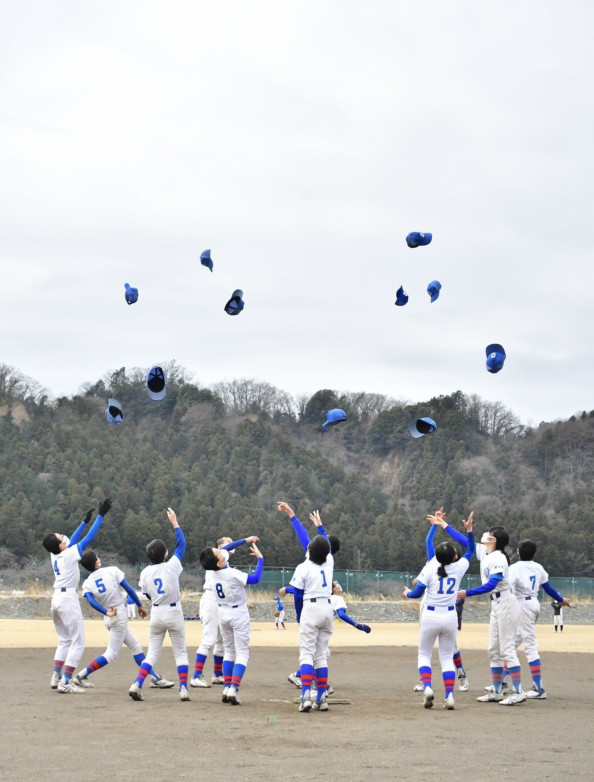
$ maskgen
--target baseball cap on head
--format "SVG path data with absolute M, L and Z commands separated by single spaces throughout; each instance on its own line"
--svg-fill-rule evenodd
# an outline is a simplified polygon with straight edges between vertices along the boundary
M 243 295 L 243 291 L 239 289 L 236 289 L 229 300 L 226 304 L 224 308 L 225 312 L 230 315 L 234 316 L 239 314 L 243 310 L 244 306 Z
M 431 242 L 432 238 L 432 233 L 416 232 L 412 232 L 407 235 L 406 239 L 407 245 L 411 248 L 415 248 L 419 246 L 423 246 L 427 245 Z
M 146 380 L 147 393 L 150 398 L 155 401 L 161 401 L 166 395 L 167 391 L 166 376 L 164 370 L 159 366 L 154 366 L 148 372 Z
M 138 300 L 138 289 L 129 285 L 128 283 L 125 283 L 125 299 L 129 306 L 134 303 Z
M 347 419 L 344 411 L 340 409 L 332 409 L 327 412 L 327 420 L 321 425 L 324 427 L 329 426 L 333 426 Z
M 115 425 L 123 423 L 124 418 L 122 408 L 120 402 L 114 399 L 110 398 L 108 401 L 108 406 L 106 410 L 106 417 L 109 422 Z
M 200 260 L 202 265 L 209 268 L 212 273 L 213 270 L 213 262 L 210 255 L 211 251 L 209 248 L 201 253 Z
M 499 343 L 494 343 L 486 346 L 486 353 L 487 357 L 486 364 L 487 371 L 494 373 L 499 372 L 503 367 L 506 356 L 504 348 Z
M 396 297 L 395 306 L 403 306 L 407 303 L 409 299 L 408 295 L 404 292 L 403 286 L 400 286 L 396 293 Z
M 441 288 L 441 283 L 435 279 L 434 281 L 430 282 L 427 288 L 427 291 L 431 299 L 432 304 L 439 296 Z
M 433 419 L 426 417 L 420 418 L 410 423 L 408 427 L 409 433 L 415 438 L 420 438 L 426 435 L 435 432 L 437 428 L 437 424 Z

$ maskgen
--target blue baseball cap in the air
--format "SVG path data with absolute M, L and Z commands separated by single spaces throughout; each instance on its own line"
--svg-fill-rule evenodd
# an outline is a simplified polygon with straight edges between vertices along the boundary
M 424 418 L 420 418 L 410 423 L 408 427 L 409 433 L 415 438 L 420 438 L 426 435 L 435 432 L 437 428 L 436 422 L 430 418 L 426 417 Z
M 138 300 L 138 289 L 129 285 L 128 283 L 125 283 L 125 299 L 129 306 L 134 303 Z
M 238 314 L 242 311 L 244 307 L 243 294 L 242 290 L 237 289 L 233 293 L 230 299 L 226 304 L 224 308 L 226 313 L 233 316 Z
M 407 245 L 411 248 L 415 248 L 419 246 L 423 246 L 427 245 L 431 242 L 432 238 L 432 234 L 423 232 L 412 232 L 407 235 L 406 239 Z
M 486 363 L 487 372 L 495 373 L 499 372 L 503 367 L 506 356 L 504 348 L 500 344 L 494 343 L 487 346 L 486 351 L 487 358 Z
M 153 366 L 147 374 L 146 383 L 147 393 L 150 398 L 155 401 L 161 401 L 166 395 L 167 391 L 166 376 L 164 370 L 159 366 Z
M 441 288 L 441 283 L 435 279 L 434 281 L 430 282 L 427 288 L 427 291 L 431 298 L 431 303 L 433 303 L 439 296 Z
M 114 399 L 110 398 L 108 401 L 108 406 L 106 410 L 106 417 L 108 421 L 114 425 L 119 425 L 123 422 L 124 418 L 122 408 L 120 402 Z
M 400 286 L 396 293 L 396 297 L 395 306 L 403 306 L 407 303 L 409 299 L 408 295 L 404 291 L 403 286 Z
M 347 419 L 344 411 L 340 409 L 332 409 L 327 412 L 327 420 L 322 425 L 322 427 L 331 426 L 335 425 Z
M 200 260 L 202 265 L 209 268 L 212 273 L 213 270 L 213 262 L 210 255 L 211 251 L 209 248 L 201 253 Z

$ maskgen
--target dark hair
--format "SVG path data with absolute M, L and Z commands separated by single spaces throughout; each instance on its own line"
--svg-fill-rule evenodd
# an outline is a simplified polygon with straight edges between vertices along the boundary
M 455 547 L 452 543 L 446 541 L 438 545 L 435 550 L 435 556 L 440 565 L 437 571 L 438 576 L 442 578 L 446 578 L 447 574 L 444 566 L 450 564 L 457 558 L 458 553 Z
M 80 560 L 81 565 L 88 571 L 90 572 L 94 571 L 98 558 L 98 554 L 94 551 L 89 549 L 84 552 L 81 557 Z
M 201 553 L 199 557 L 199 561 L 204 570 L 218 570 L 218 557 L 216 556 L 212 547 L 206 547 Z
M 329 535 L 328 538 L 330 544 L 331 552 L 334 555 L 338 553 L 340 549 L 340 541 L 338 537 L 334 535 Z
M 330 544 L 327 538 L 321 535 L 316 535 L 310 542 L 308 546 L 309 555 L 309 559 L 316 564 L 321 565 L 325 563 L 330 552 Z
M 508 564 L 510 564 L 510 558 L 505 549 L 509 542 L 509 535 L 506 529 L 501 526 L 495 526 L 489 529 L 489 533 L 496 539 L 496 545 L 495 550 L 501 551 L 506 557 Z
M 146 552 L 149 559 L 153 564 L 159 564 L 164 561 L 167 550 L 165 542 L 160 539 L 155 539 L 146 546 Z
M 520 542 L 518 548 L 519 555 L 522 560 L 528 561 L 533 559 L 536 553 L 537 549 L 537 545 L 533 541 L 529 539 L 525 539 Z
M 60 546 L 61 542 L 55 533 L 48 533 L 43 540 L 43 545 L 46 550 L 51 553 L 56 555 L 60 553 Z

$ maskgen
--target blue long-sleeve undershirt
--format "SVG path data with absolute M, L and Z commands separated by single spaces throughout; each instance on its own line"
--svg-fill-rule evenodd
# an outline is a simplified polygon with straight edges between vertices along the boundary
M 78 543 L 73 543 L 73 539 L 68 546 L 77 545 L 80 554 L 82 554 L 83 549 L 92 542 L 96 535 L 102 523 L 104 517 L 102 515 L 98 514 L 94 522 L 90 528 L 86 536 Z M 77 529 L 77 533 L 82 525 L 81 524 Z
M 92 607 L 101 614 L 106 615 L 108 611 L 96 601 L 91 592 L 86 592 L 84 596 Z
M 286 594 L 295 594 L 295 587 L 291 586 L 293 585 L 289 585 L 285 587 L 284 587 Z
M 407 594 L 407 598 L 414 599 L 418 598 L 422 596 L 426 589 L 426 585 L 422 584 L 421 582 L 417 582 L 414 588 Z
M 488 592 L 493 591 L 502 580 L 503 578 L 503 574 L 497 574 L 490 577 L 488 582 L 485 583 L 478 587 L 466 590 L 467 597 L 469 597 L 487 593 Z
M 432 524 L 430 527 L 426 537 L 426 545 L 427 561 L 431 560 L 435 555 L 434 537 L 435 537 L 437 526 Z
M 448 523 L 445 528 L 445 532 L 457 542 L 465 547 L 467 544 L 467 537 L 463 534 L 449 525 Z
M 476 545 L 473 532 L 468 532 L 466 543 L 466 550 L 463 555 L 463 558 L 466 558 L 470 562 L 475 554 L 476 550 Z
M 219 547 L 221 549 L 228 550 L 226 551 L 231 551 L 240 546 L 246 543 L 246 539 L 241 539 L 236 541 L 232 541 L 232 542 Z
M 291 517 L 291 522 L 300 543 L 305 552 L 310 541 L 310 536 L 307 530 L 301 521 L 295 515 Z M 328 536 L 323 525 L 321 525 L 316 529 L 316 533 L 328 539 Z
M 247 580 L 247 584 L 255 584 L 259 583 L 262 575 L 263 569 L 263 565 L 264 561 L 263 558 L 258 558 L 257 564 L 254 573 L 248 575 Z
M 296 613 L 298 623 L 300 622 L 300 618 L 303 606 L 304 590 L 296 587 L 292 587 L 294 596 L 294 600 Z
M 336 612 L 339 618 L 343 621 L 355 627 L 358 625 L 351 617 L 349 617 L 344 608 L 340 608 Z
M 561 594 L 552 587 L 549 582 L 541 584 L 544 591 L 558 602 L 562 602 L 564 598 L 563 598 Z
M 141 601 L 133 587 L 125 580 L 127 579 L 123 579 L 120 583 L 121 587 L 126 591 L 129 596 L 138 607 L 141 607 Z
M 84 521 L 79 524 L 79 525 L 71 537 L 69 547 L 77 543 L 82 533 L 86 527 L 86 522 Z
M 186 542 L 185 537 L 180 527 L 175 528 L 176 546 L 174 553 L 174 556 L 177 556 L 180 562 L 185 552 L 186 546 Z

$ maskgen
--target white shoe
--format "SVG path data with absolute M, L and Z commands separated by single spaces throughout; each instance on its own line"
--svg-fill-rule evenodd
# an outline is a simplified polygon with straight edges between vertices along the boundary
M 50 685 L 51 689 L 57 689 L 60 681 L 60 676 L 61 675 L 54 671 L 54 673 L 53 673 L 50 681 Z
M 94 684 L 87 679 L 89 678 L 81 678 L 78 674 L 71 679 L 78 687 L 87 688 L 93 688 Z
M 142 701 L 144 700 L 142 692 L 140 687 L 136 681 L 131 686 L 129 690 L 129 696 L 135 701 Z
M 425 687 L 424 690 L 424 703 L 423 701 L 424 708 L 429 709 L 433 707 L 434 695 L 433 691 L 431 687 Z
M 181 701 L 191 701 L 190 697 L 189 692 L 186 686 L 182 685 L 180 688 L 179 692 L 179 696 Z
M 175 686 L 175 682 L 166 679 L 162 677 L 155 679 L 154 677 L 151 681 L 151 688 L 167 689 Z
M 230 702 L 229 698 L 229 694 L 230 686 L 225 686 L 222 693 L 222 703 L 228 703 Z
M 198 688 L 210 688 L 211 685 L 206 682 L 203 675 L 195 677 L 190 680 L 190 686 Z
M 501 692 L 498 693 L 493 691 L 488 691 L 485 695 L 477 697 L 477 701 L 482 702 L 499 702 L 503 700 L 504 694 Z
M 507 683 L 502 686 L 501 694 L 504 696 L 511 694 L 513 690 L 511 689 Z M 488 685 L 490 686 L 485 686 L 484 689 L 487 692 L 495 692 L 495 689 L 493 685 Z
M 312 708 L 311 694 L 311 690 L 306 690 L 302 697 L 301 701 L 299 705 L 299 712 L 309 712 Z
M 334 694 L 334 688 L 329 684 L 328 683 L 326 690 L 326 695 L 328 696 Z
M 224 685 L 224 676 L 222 675 L 214 675 L 213 673 L 211 680 L 212 684 L 220 685 Z
M 328 705 L 325 693 L 320 700 L 316 700 L 312 705 L 312 709 L 322 711 L 328 711 Z
M 228 702 L 234 705 L 241 705 L 241 700 L 238 691 L 234 686 L 230 686 L 228 694 Z
M 522 692 L 514 692 L 503 700 L 500 701 L 500 705 L 512 706 L 521 703 L 525 702 L 527 699 L 526 693 Z
M 547 698 L 544 688 L 538 689 L 534 684 L 531 689 L 526 694 L 526 699 L 538 699 L 543 700 Z
M 291 673 L 288 677 L 288 681 L 295 685 L 297 688 L 301 689 L 302 685 L 300 677 L 295 673 Z
M 62 678 L 57 687 L 58 692 L 64 694 L 84 693 L 85 689 L 76 685 L 71 678 L 67 683 Z
M 413 689 L 414 692 L 423 692 L 424 688 L 424 686 L 420 680 L 415 686 Z
M 453 710 L 455 707 L 455 702 L 453 694 L 451 692 L 445 700 L 444 707 L 447 710 Z

